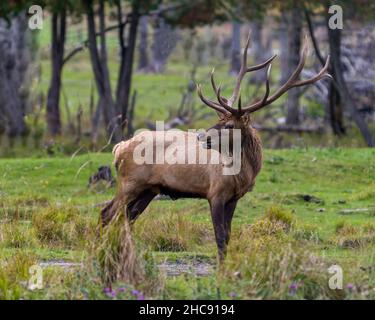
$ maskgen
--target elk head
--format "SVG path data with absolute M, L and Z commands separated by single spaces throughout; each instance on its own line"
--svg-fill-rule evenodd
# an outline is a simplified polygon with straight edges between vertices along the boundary
M 314 77 L 304 80 L 299 80 L 299 77 L 304 67 L 308 53 L 308 48 L 307 37 L 305 39 L 301 56 L 298 66 L 289 78 L 275 93 L 270 96 L 270 77 L 272 62 L 275 58 L 276 54 L 261 64 L 249 67 L 247 65 L 247 56 L 250 40 L 250 34 L 249 32 L 243 55 L 241 67 L 237 77 L 235 86 L 231 98 L 226 98 L 221 95 L 221 87 L 216 85 L 214 78 L 214 69 L 211 73 L 211 81 L 212 87 L 218 101 L 207 99 L 203 94 L 201 85 L 197 85 L 197 92 L 202 102 L 216 111 L 219 116 L 219 123 L 207 130 L 214 129 L 219 131 L 217 136 L 221 137 L 222 132 L 230 133 L 232 129 L 239 129 L 243 132 L 248 132 L 249 127 L 251 127 L 251 122 L 250 115 L 254 112 L 274 102 L 290 89 L 314 83 L 325 77 L 333 78 L 327 72 L 329 64 L 329 55 L 324 66 Z M 259 70 L 267 67 L 266 76 L 265 93 L 262 99 L 256 101 L 246 106 L 242 106 L 240 93 L 241 87 L 241 83 L 246 73 L 248 73 Z M 198 135 L 198 140 L 203 140 L 207 141 L 206 148 L 214 148 L 221 143 L 210 141 L 204 132 Z M 233 107 L 237 101 L 237 108 Z M 229 129 L 224 131 L 220 129 Z

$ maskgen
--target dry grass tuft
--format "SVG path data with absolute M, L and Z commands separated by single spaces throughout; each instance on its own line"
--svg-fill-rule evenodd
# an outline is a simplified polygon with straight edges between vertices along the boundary
M 373 224 L 369 223 L 360 227 L 361 226 L 354 226 L 344 221 L 341 221 L 336 224 L 335 232 L 337 233 L 332 237 L 330 238 L 329 242 L 334 245 L 346 249 L 356 249 L 361 248 L 367 245 L 375 242 L 375 228 Z
M 37 238 L 44 244 L 49 245 L 59 245 L 71 248 L 85 245 L 87 238 L 93 231 L 93 222 L 85 217 L 77 208 L 71 207 L 58 207 L 50 206 L 34 214 L 32 218 L 32 224 L 35 229 Z
M 101 270 L 101 276 L 105 285 L 110 285 L 116 281 L 121 280 L 135 285 L 140 283 L 144 278 L 144 269 L 137 256 L 136 248 L 131 233 L 130 227 L 125 214 L 118 213 L 107 227 L 104 228 L 101 232 L 100 238 L 96 247 L 96 256 L 99 262 Z
M 3 223 L 0 227 L 0 240 L 5 247 L 20 248 L 27 248 L 32 247 L 36 245 L 37 241 L 35 234 L 34 229 L 29 226 L 29 225 L 25 223 L 21 224 L 20 222 L 11 221 L 13 222 Z
M 157 251 L 168 251 L 175 252 L 192 250 L 197 246 L 213 242 L 214 238 L 213 230 L 209 229 L 207 225 L 195 223 L 190 220 L 183 214 L 166 214 L 156 218 L 146 217 L 136 222 L 135 231 L 138 238 L 152 250 Z
M 12 299 L 20 299 L 22 292 L 22 287 L 27 287 L 27 281 L 29 277 L 29 269 L 32 265 L 36 264 L 36 260 L 35 256 L 29 253 L 20 251 L 10 257 L 3 259 L 0 264 L 0 300 L 5 299 L 5 300 Z

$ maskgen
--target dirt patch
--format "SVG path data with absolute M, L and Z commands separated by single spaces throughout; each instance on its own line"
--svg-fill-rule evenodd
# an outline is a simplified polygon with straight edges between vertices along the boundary
M 211 275 L 214 271 L 214 266 L 206 262 L 196 261 L 191 262 L 183 261 L 176 261 L 172 262 L 166 261 L 166 262 L 159 264 L 158 267 L 160 271 L 165 273 L 166 275 L 171 277 L 174 276 L 178 276 L 185 273 L 194 275 L 199 276 L 207 276 Z
M 50 260 L 52 261 L 48 261 L 40 262 L 39 265 L 40 267 L 45 268 L 52 267 L 56 267 L 61 268 L 68 271 L 73 271 L 72 269 L 80 268 L 83 267 L 83 263 L 79 263 L 69 262 L 61 260 Z
M 182 274 L 190 274 L 202 277 L 211 275 L 214 271 L 214 265 L 210 264 L 206 262 L 196 261 L 177 261 L 172 262 L 168 261 L 158 264 L 159 271 L 163 273 L 170 277 L 178 276 Z M 62 260 L 51 260 L 47 261 L 39 262 L 39 266 L 43 268 L 61 268 L 65 271 L 73 271 L 78 268 L 83 268 L 83 263 L 70 262 Z

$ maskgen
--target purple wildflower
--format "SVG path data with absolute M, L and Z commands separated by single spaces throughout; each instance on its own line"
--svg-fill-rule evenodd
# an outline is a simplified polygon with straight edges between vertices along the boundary
M 131 294 L 132 293 L 134 295 L 138 296 L 140 293 L 138 290 L 132 290 Z
M 234 292 L 230 292 L 232 293 L 229 293 L 229 296 L 232 298 L 234 298 L 238 295 Z
M 118 292 L 122 293 L 126 291 L 126 288 L 122 287 L 121 286 L 118 290 Z
M 106 293 L 110 293 L 112 291 L 111 288 L 107 287 L 105 288 L 104 288 L 103 292 Z
M 139 294 L 138 296 L 137 294 L 137 300 L 144 300 L 145 298 L 143 294 Z
M 346 287 L 348 290 L 353 290 L 354 289 L 354 285 L 352 284 L 347 284 Z
M 297 291 L 298 287 L 298 283 L 295 283 L 295 282 L 291 284 L 289 288 L 290 289 L 290 293 L 291 295 L 295 295 Z
M 114 298 L 114 296 L 115 298 L 117 294 L 115 290 L 112 290 L 109 295 Z

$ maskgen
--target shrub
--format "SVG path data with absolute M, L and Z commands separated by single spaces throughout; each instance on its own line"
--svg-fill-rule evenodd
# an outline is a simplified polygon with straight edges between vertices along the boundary
M 344 221 L 339 221 L 336 225 L 335 229 L 336 233 L 333 237 L 330 238 L 329 242 L 334 245 L 342 248 L 349 249 L 353 249 L 360 248 L 366 245 L 371 243 L 375 243 L 375 229 L 373 225 L 369 223 L 363 226 L 354 226 Z
M 96 256 L 100 266 L 101 276 L 105 285 L 109 286 L 117 280 L 122 280 L 129 283 L 138 284 L 144 279 L 144 270 L 138 258 L 135 246 L 126 216 L 122 214 L 117 214 L 117 215 L 111 222 L 111 223 L 102 230 L 100 240 L 96 247 Z
M 237 298 L 244 299 L 312 299 L 337 298 L 337 292 L 329 289 L 327 267 L 306 248 L 301 246 L 297 243 L 286 241 L 281 241 L 274 237 L 266 240 L 260 247 L 258 244 L 259 239 L 241 239 L 238 241 L 246 241 L 247 246 L 241 245 L 242 251 L 237 251 L 231 246 L 223 274 L 224 278 L 227 283 L 227 291 L 235 293 Z
M 36 231 L 36 235 L 41 242 L 48 245 L 63 245 L 69 247 L 69 248 L 76 247 L 85 243 L 88 237 L 93 231 L 93 224 L 79 212 L 79 210 L 73 207 L 61 207 L 61 208 L 50 206 L 33 215 L 32 219 L 32 223 Z
M 210 230 L 206 225 L 195 223 L 189 220 L 182 214 L 167 214 L 155 219 L 150 219 L 150 217 L 137 221 L 135 228 L 137 236 L 142 242 L 151 247 L 152 250 L 159 251 L 185 251 L 191 249 L 191 250 L 197 245 L 205 244 L 210 241 L 213 241 L 213 230 Z
M 20 248 L 24 248 L 31 247 L 35 246 L 37 242 L 35 235 L 34 229 L 29 227 L 28 225 L 22 224 L 19 222 L 11 222 L 9 223 L 5 223 L 1 226 L 0 231 L 0 239 L 6 247 Z
M 348 222 L 342 221 L 340 221 L 336 224 L 335 229 L 336 234 L 343 235 L 343 236 L 348 235 L 352 235 L 360 233 L 360 230 L 354 226 L 347 223 Z
M 319 234 L 317 227 L 313 225 L 309 224 L 298 224 L 293 227 L 292 234 L 294 239 L 297 240 L 302 240 L 309 241 L 314 243 L 318 243 L 322 241 Z
M 289 211 L 282 208 L 273 206 L 267 210 L 265 214 L 265 218 L 272 222 L 276 222 L 280 223 L 284 225 L 286 231 L 289 231 L 292 226 L 293 222 L 294 224 L 294 219 L 293 214 Z
M 27 283 L 29 276 L 29 268 L 37 262 L 35 256 L 29 253 L 20 251 L 16 253 L 10 257 L 2 259 L 0 267 L 0 299 L 19 299 L 22 297 L 22 293 L 27 285 Z

